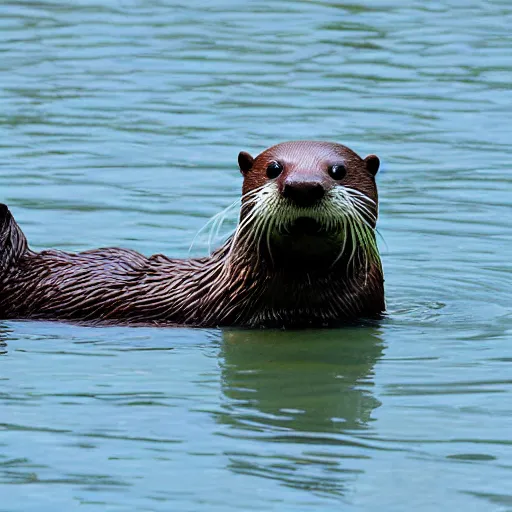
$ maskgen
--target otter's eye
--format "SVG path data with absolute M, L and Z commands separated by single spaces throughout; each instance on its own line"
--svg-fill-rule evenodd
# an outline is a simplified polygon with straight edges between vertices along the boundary
M 346 175 L 346 169 L 344 165 L 342 164 L 335 164 L 330 168 L 328 172 L 331 177 L 336 180 L 340 180 L 344 178 Z
M 266 173 L 268 178 L 271 179 L 277 178 L 281 173 L 283 171 L 283 167 L 279 162 L 273 161 L 267 167 Z

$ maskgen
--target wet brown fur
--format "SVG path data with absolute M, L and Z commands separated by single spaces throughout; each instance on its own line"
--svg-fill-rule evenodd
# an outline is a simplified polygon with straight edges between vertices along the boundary
M 358 319 L 379 317 L 384 310 L 383 277 L 379 260 L 365 268 L 357 257 L 351 264 L 343 257 L 334 265 L 329 265 L 333 255 L 321 245 L 317 253 L 313 244 L 295 246 L 294 241 L 274 244 L 270 255 L 266 248 L 247 247 L 248 241 L 239 240 L 231 250 L 232 238 L 209 257 L 188 259 L 171 259 L 161 255 L 146 257 L 134 251 L 116 248 L 99 249 L 73 254 L 55 250 L 48 250 L 37 253 L 30 250 L 23 234 L 5 205 L 0 205 L 0 318 L 65 320 L 115 323 L 204 326 L 288 327 L 331 326 Z M 376 220 L 377 191 L 374 178 L 378 168 L 378 158 L 371 155 L 364 160 L 348 148 L 338 144 L 303 141 L 279 144 L 265 151 L 254 160 L 246 153 L 239 154 L 239 163 L 244 179 L 243 190 L 244 194 L 268 182 L 266 170 L 269 163 L 277 159 L 284 163 L 284 172 L 275 180 L 280 192 L 289 180 L 319 180 L 326 189 L 336 186 L 325 169 L 341 160 L 348 171 L 343 184 L 359 190 L 375 201 Z M 244 198 L 241 211 L 241 221 L 250 213 L 251 205 Z

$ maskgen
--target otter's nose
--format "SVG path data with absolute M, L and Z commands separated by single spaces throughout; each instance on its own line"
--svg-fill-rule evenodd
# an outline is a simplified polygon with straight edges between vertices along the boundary
M 286 181 L 282 191 L 282 196 L 289 199 L 298 206 L 305 207 L 311 206 L 323 198 L 325 191 L 323 186 L 321 183 L 313 181 Z

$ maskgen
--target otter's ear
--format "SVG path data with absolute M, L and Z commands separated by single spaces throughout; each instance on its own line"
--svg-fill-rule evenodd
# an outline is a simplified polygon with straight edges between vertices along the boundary
M 364 160 L 365 163 L 368 171 L 372 176 L 375 176 L 379 170 L 380 162 L 379 158 L 375 155 L 372 154 L 367 156 Z
M 248 153 L 243 151 L 239 153 L 238 158 L 238 162 L 241 173 L 245 176 L 252 168 L 254 162 L 254 158 Z

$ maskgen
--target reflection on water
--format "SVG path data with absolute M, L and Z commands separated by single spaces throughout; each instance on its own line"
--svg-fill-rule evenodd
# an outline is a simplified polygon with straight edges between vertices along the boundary
M 7 354 L 7 344 L 6 339 L 11 331 L 7 328 L 0 322 L 0 355 L 4 355 Z
M 261 332 L 241 331 L 225 331 L 222 349 L 222 388 L 226 401 L 217 417 L 219 421 L 230 426 L 227 436 L 254 442 L 247 451 L 227 451 L 230 469 L 238 473 L 249 474 L 278 480 L 286 485 L 318 492 L 343 493 L 344 480 L 359 471 L 351 468 L 350 459 L 365 457 L 362 443 L 352 437 L 357 431 L 369 429 L 373 411 L 381 403 L 372 395 L 373 367 L 382 354 L 383 346 L 379 329 L 355 329 L 291 332 L 275 331 Z

